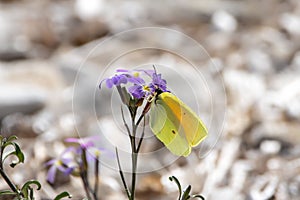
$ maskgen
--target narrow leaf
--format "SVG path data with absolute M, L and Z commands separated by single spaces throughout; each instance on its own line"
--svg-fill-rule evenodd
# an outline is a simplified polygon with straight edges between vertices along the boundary
M 201 198 L 199 199 L 205 200 L 205 198 L 201 195 L 197 194 L 199 195 L 193 195 L 192 198 Z
M 10 143 L 14 146 L 15 150 L 13 153 L 13 154 L 17 156 L 18 160 L 16 163 L 15 161 L 10 164 L 10 165 L 13 169 L 17 164 L 22 163 L 24 163 L 25 158 L 24 155 L 19 146 L 17 143 L 13 142 L 14 143 Z
M 2 190 L 1 192 L 0 190 L 0 195 L 15 195 L 16 193 L 12 191 L 8 190 Z
M 41 185 L 38 181 L 34 180 L 30 180 L 26 182 L 21 189 L 22 192 L 29 189 L 32 184 L 33 186 L 33 184 L 37 186 L 37 190 L 40 190 L 41 189 Z
M 7 142 L 11 142 L 18 139 L 17 136 L 13 135 L 9 137 L 8 136 Z
M 170 182 L 171 181 L 174 181 L 178 187 L 179 192 L 179 196 L 178 199 L 181 199 L 181 195 L 182 191 L 181 185 L 177 178 L 174 176 L 173 176 L 169 177 Z
M 55 200 L 61 200 L 61 199 L 66 197 L 71 198 L 73 197 L 67 192 L 65 191 L 57 195 L 54 199 Z
M 191 189 L 191 185 L 189 185 L 185 190 L 182 196 L 182 200 L 186 200 L 190 199 L 190 194 L 189 196 Z

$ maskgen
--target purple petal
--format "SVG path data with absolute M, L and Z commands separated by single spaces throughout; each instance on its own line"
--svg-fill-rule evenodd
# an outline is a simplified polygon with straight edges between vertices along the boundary
M 117 69 L 116 72 L 125 72 L 129 73 L 129 70 L 123 69 Z
M 119 77 L 118 81 L 116 85 L 125 84 L 128 82 L 127 79 L 128 78 L 124 75 L 122 73 Z
M 80 148 L 86 149 L 90 147 L 94 146 L 94 142 L 92 141 L 84 141 L 86 142 L 82 142 L 80 146 L 82 147 Z
M 129 78 L 128 76 L 128 81 L 135 84 L 139 85 L 143 85 L 145 83 L 144 79 L 140 78 L 141 77 L 130 76 Z
M 61 158 L 62 163 L 66 165 L 67 165 L 73 161 L 73 159 L 69 158 Z
M 67 138 L 66 137 L 65 142 L 74 143 L 79 143 L 80 139 L 76 138 Z
M 152 83 L 150 83 L 149 87 L 150 87 L 152 91 L 156 91 L 158 89 L 164 92 L 168 91 L 166 85 L 166 80 L 162 79 L 161 74 L 158 74 L 154 73 L 152 77 Z
M 112 80 L 113 85 L 117 85 L 119 81 L 120 77 L 119 75 L 115 75 L 115 76 L 111 78 L 111 82 Z
M 47 179 L 50 183 L 54 183 L 56 172 L 57 169 L 55 165 L 54 165 L 50 167 L 47 174 Z
M 106 85 L 108 89 L 109 87 L 109 89 L 113 87 L 113 85 L 114 85 L 112 80 L 110 79 L 106 79 Z
M 73 167 L 67 167 L 61 166 L 57 166 L 57 170 L 58 169 L 66 175 L 67 175 L 71 174 L 74 169 Z
M 56 159 L 52 159 L 46 163 L 44 164 L 47 166 L 53 165 L 56 161 Z
M 139 99 L 143 97 L 144 97 L 145 94 L 143 90 L 142 91 L 142 86 L 140 85 L 136 85 L 129 87 L 129 88 L 128 90 L 132 96 L 138 99 Z

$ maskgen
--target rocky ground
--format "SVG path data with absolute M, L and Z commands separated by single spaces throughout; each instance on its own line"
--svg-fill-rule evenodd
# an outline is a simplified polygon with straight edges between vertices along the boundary
M 281 1 L 277 0 L 260 1 L 256 0 L 237 1 L 233 0 L 191 1 L 187 2 L 178 0 L 159 3 L 145 1 L 93 0 L 60 1 L 50 0 L 41 1 L 33 0 L 0 0 L 0 114 L 2 135 L 17 135 L 26 157 L 26 163 L 15 168 L 11 174 L 15 183 L 19 184 L 29 179 L 37 179 L 44 185 L 36 199 L 50 199 L 60 191 L 67 190 L 77 199 L 82 199 L 81 182 L 75 178 L 60 180 L 53 186 L 46 183 L 46 175 L 45 162 L 63 151 L 64 147 L 63 139 L 69 137 L 120 132 L 120 116 L 110 92 L 105 88 L 101 91 L 97 89 L 101 79 L 110 74 L 118 67 L 127 68 L 153 63 L 159 66 L 172 66 L 160 67 L 172 89 L 191 107 L 200 105 L 200 115 L 209 129 L 210 134 L 206 141 L 187 158 L 181 158 L 170 164 L 169 160 L 174 159 L 167 151 L 155 157 L 142 157 L 140 163 L 140 172 L 137 189 L 138 199 L 176 199 L 176 185 L 167 179 L 173 174 L 179 178 L 184 186 L 191 183 L 194 193 L 201 193 L 208 199 L 243 199 L 247 200 L 288 199 L 300 199 L 300 2 L 296 0 Z M 104 199 L 125 199 L 118 174 L 114 169 L 115 163 L 114 158 L 107 158 L 101 172 L 102 176 L 101 193 Z M 150 139 L 144 143 L 143 151 L 147 152 L 159 147 L 159 143 Z M 140 29 L 115 36 L 122 31 L 142 27 L 158 27 L 165 28 Z M 113 137 L 115 145 L 123 144 L 123 138 Z M 205 50 L 199 50 L 191 38 L 198 42 Z M 1 178 L 0 189 L 7 189 Z M 190 88 L 194 93 L 190 96 L 185 88 Z M 195 69 L 187 60 L 197 64 Z M 124 158 L 124 168 L 128 167 Z M 182 33 L 192 38 L 185 37 Z

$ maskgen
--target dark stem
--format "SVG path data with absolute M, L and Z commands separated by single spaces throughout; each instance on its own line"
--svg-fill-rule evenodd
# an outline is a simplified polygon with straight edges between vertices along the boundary
M 82 162 L 80 165 L 80 176 L 82 180 L 84 188 L 86 194 L 88 199 L 91 199 L 90 192 L 90 188 L 88 180 L 87 165 L 86 153 L 85 149 L 82 149 L 82 158 L 81 162 Z
M 121 107 L 121 112 L 123 123 L 127 131 L 129 137 L 130 135 L 131 137 L 131 133 L 129 128 L 125 120 L 124 114 L 122 106 Z
M 120 161 L 118 153 L 117 148 L 116 149 L 117 158 L 120 175 L 128 198 L 130 200 L 134 200 L 135 198 L 136 177 L 137 166 L 138 158 L 138 154 L 143 140 L 144 134 L 144 128 L 143 126 L 143 131 L 137 145 L 136 137 L 137 129 L 140 123 L 145 116 L 146 112 L 143 112 L 137 121 L 136 123 L 135 121 L 138 107 L 127 106 L 130 113 L 131 119 L 131 127 L 132 133 L 130 130 L 125 120 L 124 113 L 122 107 L 121 108 L 122 119 L 130 140 L 131 148 L 131 161 L 132 165 L 131 178 L 131 185 L 130 192 L 128 189 L 125 178 L 123 172 L 121 168 Z M 144 127 L 145 125 L 145 120 L 144 122 Z
M 135 126 L 138 127 L 138 126 L 143 118 L 144 118 L 145 114 L 143 113 L 142 113 L 137 122 Z
M 135 125 L 136 108 L 135 109 L 133 113 L 135 114 L 131 115 L 132 125 L 132 133 L 130 137 L 131 145 L 131 153 L 132 163 L 132 167 L 131 190 L 131 196 L 130 200 L 134 200 L 135 198 L 135 194 L 136 178 L 136 174 L 137 164 L 138 154 L 136 146 L 136 133 L 138 125 L 136 123 Z M 140 120 L 141 119 L 137 120 L 140 121 Z
M 142 134 L 138 143 L 137 152 L 139 152 L 144 136 L 145 130 L 145 125 L 146 121 L 144 116 L 144 123 L 143 127 Z
M 17 194 L 19 194 L 19 192 L 15 186 L 11 181 L 2 168 L 0 169 L 0 173 L 3 178 L 8 185 L 11 189 L 11 190 Z
M 94 188 L 93 195 L 95 200 L 99 199 L 98 198 L 97 195 L 98 191 L 99 179 L 99 156 L 97 155 L 95 159 L 95 177 Z
M 131 196 L 127 185 L 125 179 L 123 172 L 121 168 L 119 157 L 118 151 L 117 148 L 115 149 L 116 151 L 117 160 L 119 171 L 123 185 L 125 189 L 128 199 L 131 199 Z
M 85 192 L 88 199 L 91 199 L 89 192 L 88 184 L 85 176 L 84 173 L 80 172 L 80 176 L 82 180 Z
M 131 194 L 131 200 L 134 200 L 135 196 L 135 192 L 136 178 L 137 161 L 138 157 L 138 153 L 132 152 L 132 179 Z

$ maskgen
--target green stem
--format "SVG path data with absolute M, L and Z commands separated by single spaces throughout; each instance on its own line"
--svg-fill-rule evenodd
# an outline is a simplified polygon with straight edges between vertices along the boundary
M 11 190 L 17 194 L 19 194 L 19 192 L 17 188 L 15 186 L 11 181 L 2 168 L 1 167 L 0 172 L 1 176 L 3 177 L 5 181 L 11 189 Z
M 0 173 L 3 178 L 8 185 L 11 189 L 11 190 L 17 194 L 19 194 L 19 192 L 15 185 L 12 182 L 4 171 L 3 164 L 3 156 L 4 150 L 3 145 L 4 147 L 3 141 L 1 141 L 0 154 Z M 5 144 L 5 141 L 4 142 Z

